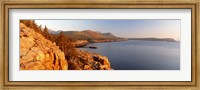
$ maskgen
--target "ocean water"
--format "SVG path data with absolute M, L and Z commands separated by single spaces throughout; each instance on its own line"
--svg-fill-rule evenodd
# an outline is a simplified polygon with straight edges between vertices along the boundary
M 180 70 L 180 42 L 175 42 L 157 41 L 153 41 L 135 40 L 127 40 L 129 41 L 116 42 L 96 43 L 86 45 L 89 46 L 94 46 L 98 47 L 97 49 L 85 48 L 79 48 L 82 50 L 95 53 L 98 53 L 104 56 L 107 56 L 111 64 L 111 67 L 115 70 Z

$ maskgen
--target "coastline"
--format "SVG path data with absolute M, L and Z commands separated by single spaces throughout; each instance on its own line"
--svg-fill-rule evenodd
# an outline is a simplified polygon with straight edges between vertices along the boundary
M 139 60 L 142 59 L 145 61 L 147 61 L 150 59 L 152 60 L 152 62 L 155 60 L 153 59 L 157 60 L 156 62 L 152 63 L 151 64 L 152 65 L 159 64 L 157 63 L 156 63 L 157 61 L 164 64 L 164 62 L 162 62 L 162 58 L 159 58 L 160 56 L 165 57 L 165 61 L 169 54 L 169 58 L 173 58 L 172 61 L 169 61 L 169 63 L 171 62 L 175 63 L 179 61 L 175 61 L 175 62 L 173 60 L 177 60 L 178 56 L 176 55 L 172 55 L 173 52 L 174 53 L 179 54 L 180 43 L 176 42 L 157 41 L 147 41 L 139 40 L 141 41 L 135 40 L 127 40 L 129 41 L 117 42 L 111 42 L 88 44 L 86 47 L 86 48 L 77 48 L 80 49 L 80 50 L 92 53 L 97 53 L 102 55 L 108 57 L 109 60 L 111 64 L 112 68 L 116 69 L 114 70 L 139 69 L 139 68 L 135 67 L 138 65 L 136 64 L 140 62 L 141 64 L 138 64 L 139 65 L 141 65 L 140 69 L 141 67 L 142 69 L 143 63 L 142 65 L 143 60 L 142 62 Z M 98 49 L 94 49 L 88 48 L 90 46 L 94 46 L 98 47 Z M 135 64 L 136 66 L 133 66 L 132 65 L 129 69 L 129 64 L 131 64 L 131 63 Z M 147 58 L 140 55 L 147 55 L 148 57 Z M 168 51 L 172 53 L 164 53 L 162 52 L 168 52 Z M 156 50 L 158 52 L 151 53 Z M 155 69 L 157 69 L 157 66 L 155 66 Z M 149 57 L 151 57 L 153 57 L 152 58 L 148 58 Z M 126 62 L 130 62 L 130 63 L 126 63 Z M 148 63 L 146 63 L 147 65 L 148 67 Z M 164 68 L 167 69 L 167 67 Z M 166 62 L 168 62 L 167 60 Z M 123 61 L 123 65 L 122 63 Z M 127 64 L 127 66 L 125 65 Z M 147 50 L 149 51 L 146 51 Z M 175 57 L 177 58 L 174 58 Z M 132 60 L 134 61 L 131 61 Z
M 91 42 L 86 41 L 88 40 L 78 40 L 75 42 L 74 43 L 76 48 L 85 48 L 83 47 L 88 45 L 86 44 L 98 43 L 102 43 L 113 42 L 117 42 L 128 41 L 128 39 L 118 39 L 116 40 L 94 40 Z
M 147 41 L 158 41 L 173 42 L 179 42 L 181 41 L 177 41 L 173 39 L 169 38 L 159 39 L 161 38 L 125 38 L 123 39 L 108 40 L 94 40 L 91 42 L 86 41 L 88 40 L 78 40 L 74 43 L 76 48 L 90 48 L 88 47 L 84 47 L 88 45 L 87 44 L 97 43 L 101 43 L 114 42 L 120 42 L 132 40 L 136 40 Z

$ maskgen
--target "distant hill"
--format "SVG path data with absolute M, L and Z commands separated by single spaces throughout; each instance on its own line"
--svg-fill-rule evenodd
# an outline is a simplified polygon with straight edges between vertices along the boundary
M 62 30 L 55 31 L 50 29 L 48 29 L 49 33 L 52 34 L 59 34 Z
M 112 40 L 119 39 L 121 38 L 117 37 L 111 33 L 103 33 L 95 31 L 89 30 L 85 30 L 81 31 L 63 31 L 65 35 L 72 39 L 77 40 L 84 40 L 82 39 L 87 40 Z M 62 31 L 61 30 L 57 31 L 52 31 L 51 29 L 50 33 L 53 34 L 58 34 Z
M 172 38 L 128 38 L 128 40 L 140 40 L 153 41 L 164 41 L 171 42 L 175 42 L 177 41 Z
M 116 36 L 109 32 L 107 33 L 103 33 L 96 31 L 91 30 L 75 31 L 65 31 L 59 30 L 57 31 L 49 30 L 49 33 L 54 34 L 58 34 L 62 31 L 66 36 L 74 40 L 87 40 L 89 42 L 104 42 L 117 41 L 132 40 L 138 40 L 153 41 L 163 41 L 172 42 L 173 42 L 177 41 L 172 38 L 121 38 Z

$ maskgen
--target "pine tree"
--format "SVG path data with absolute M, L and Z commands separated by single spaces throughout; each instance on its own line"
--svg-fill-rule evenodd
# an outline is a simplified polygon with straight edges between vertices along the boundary
M 63 32 L 60 32 L 60 33 L 56 41 L 56 43 L 65 54 L 66 59 L 70 59 L 70 58 L 75 56 L 76 54 L 75 55 L 75 50 L 72 40 L 67 37 Z
M 42 34 L 42 26 L 41 24 L 38 28 L 39 33 L 38 31 L 38 33 Z
M 62 32 L 61 31 L 56 41 L 57 45 L 61 47 L 59 48 L 64 51 L 65 51 L 64 48 L 64 46 L 67 40 L 66 41 L 66 37 L 64 33 Z
M 48 29 L 45 24 L 44 32 L 45 34 L 49 34 Z
M 46 24 L 43 32 L 44 32 L 44 38 L 45 36 L 48 40 L 49 39 L 48 36 L 49 36 L 49 32 L 47 26 L 46 28 Z

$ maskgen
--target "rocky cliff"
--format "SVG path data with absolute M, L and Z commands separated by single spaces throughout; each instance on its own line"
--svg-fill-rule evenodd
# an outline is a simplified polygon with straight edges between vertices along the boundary
M 20 69 L 23 70 L 67 70 L 68 68 L 68 64 L 64 54 L 59 48 L 59 47 L 55 45 L 55 44 L 48 40 L 40 34 L 36 32 L 32 29 L 21 23 L 20 24 Z
M 73 70 L 112 70 L 110 63 L 107 57 L 105 56 L 100 55 L 96 53 L 91 53 L 79 50 L 78 48 L 77 51 L 77 56 L 74 58 L 73 58 L 68 61 L 69 67 L 68 69 Z
M 32 29 L 21 23 L 20 24 L 20 70 L 111 70 L 110 62 L 109 62 L 107 57 L 99 55 L 99 54 L 85 52 L 78 49 L 75 49 L 75 56 L 70 58 L 68 61 L 67 59 L 66 61 L 65 56 L 67 53 L 62 52 L 56 44 L 57 43 L 53 43 L 40 34 L 36 32 Z M 76 42 L 78 43 L 82 43 L 85 41 L 79 41 L 81 42 Z

